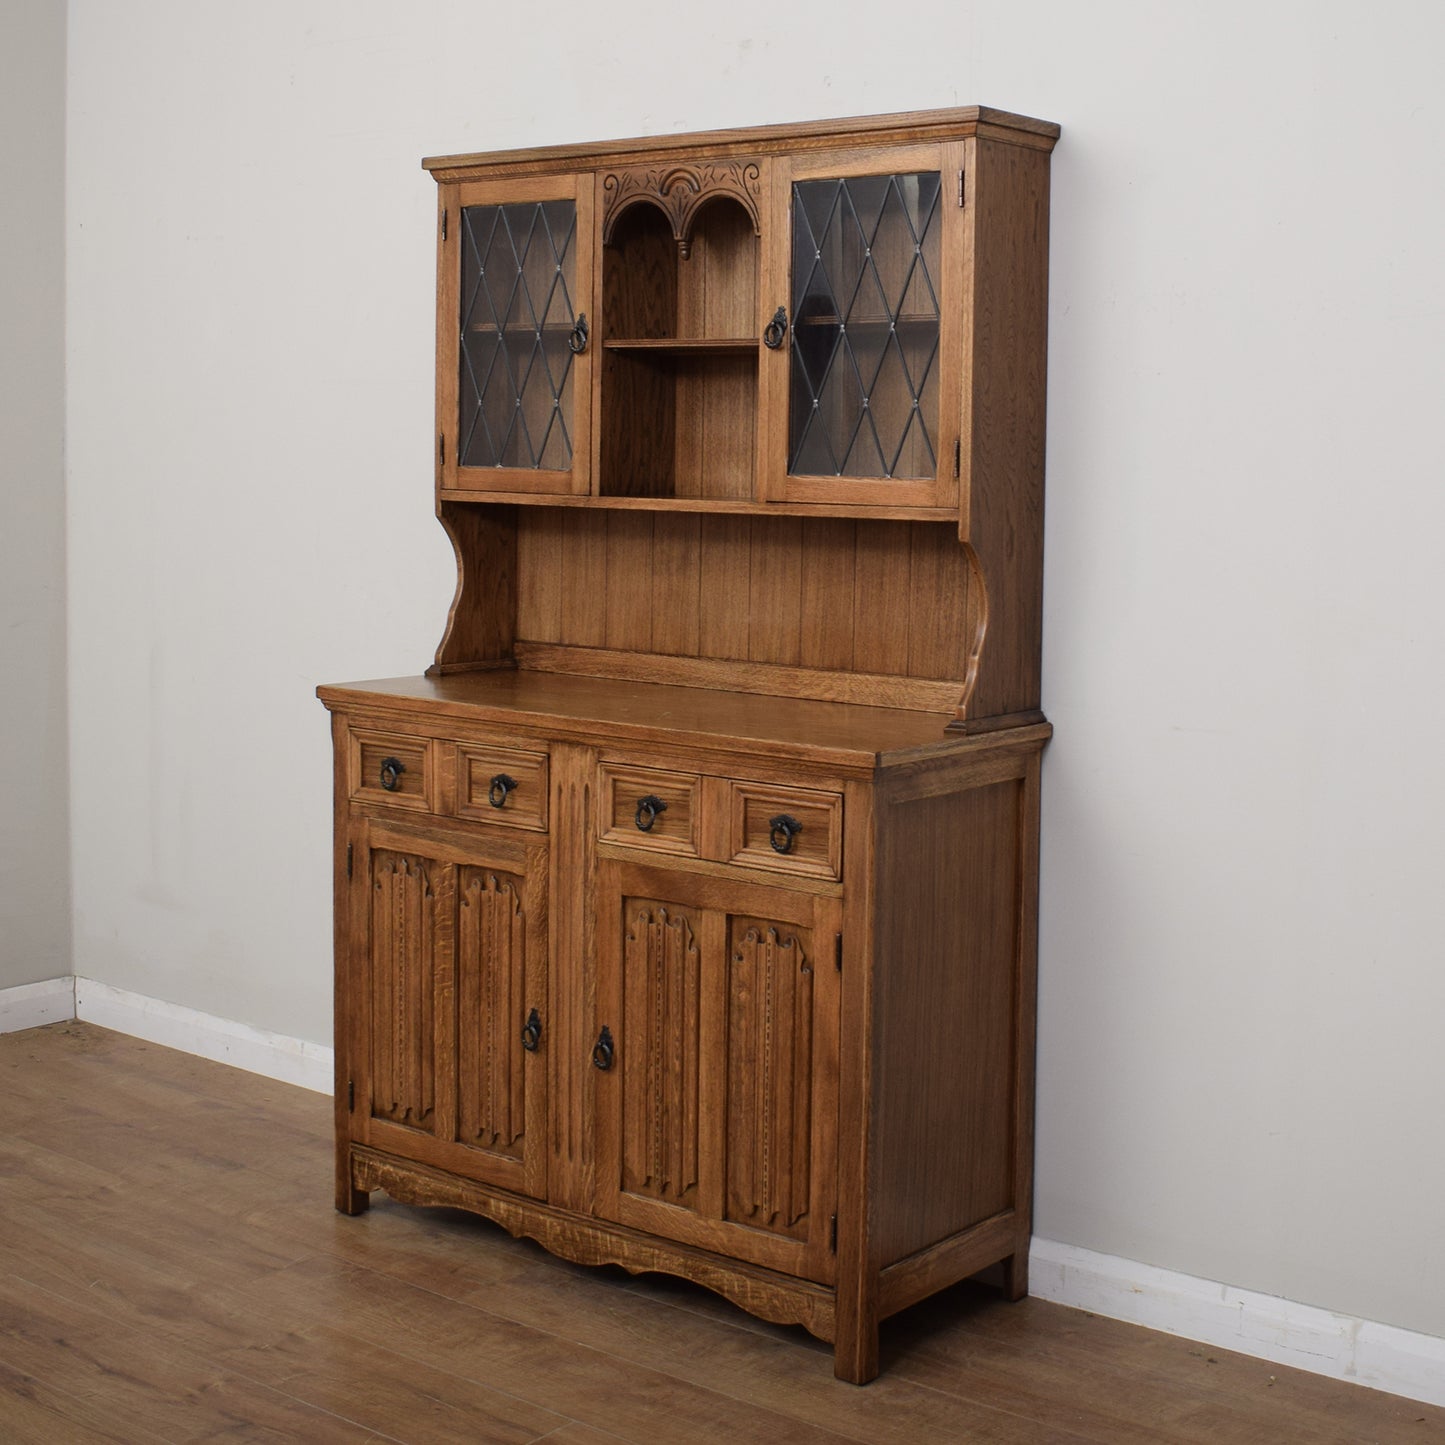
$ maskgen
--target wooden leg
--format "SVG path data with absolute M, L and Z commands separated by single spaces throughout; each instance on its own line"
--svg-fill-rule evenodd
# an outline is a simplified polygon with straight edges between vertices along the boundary
M 861 1386 L 874 1379 L 879 1372 L 879 1328 L 875 1312 L 864 1300 L 847 1300 L 842 1290 L 837 1300 L 834 1346 L 836 1379 Z
M 364 1213 L 369 1207 L 370 1191 L 357 1188 L 352 1181 L 349 1142 L 340 1140 L 336 1150 L 336 1184 L 335 1207 L 341 1213 L 352 1216 Z
M 337 1188 L 336 1207 L 339 1212 L 352 1217 L 368 1211 L 370 1195 L 369 1191 L 358 1190 L 348 1184 Z
M 1020 1301 L 1028 1295 L 1028 1249 L 1026 1245 L 1003 1261 L 1003 1293 L 1005 1298 L 1012 1302 Z

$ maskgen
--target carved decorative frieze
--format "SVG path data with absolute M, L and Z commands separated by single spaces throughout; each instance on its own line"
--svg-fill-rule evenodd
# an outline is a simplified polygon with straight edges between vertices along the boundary
M 609 245 L 617 218 L 629 205 L 645 201 L 659 207 L 668 218 L 682 256 L 689 256 L 693 223 L 699 209 L 709 201 L 724 195 L 741 204 L 751 218 L 755 233 L 760 233 L 761 171 L 756 160 L 736 160 L 705 163 L 634 167 L 603 173 L 602 240 Z

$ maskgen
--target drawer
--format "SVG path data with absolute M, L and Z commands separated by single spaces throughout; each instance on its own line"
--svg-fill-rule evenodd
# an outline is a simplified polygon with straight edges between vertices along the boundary
M 456 744 L 456 811 L 459 816 L 493 824 L 543 831 L 547 828 L 548 798 L 547 754 L 482 744 Z
M 694 857 L 699 854 L 699 777 L 693 774 L 602 763 L 599 769 L 599 828 L 602 841 Z
M 352 800 L 381 803 L 400 808 L 429 812 L 433 796 L 432 743 L 426 739 L 389 733 L 353 730 L 350 734 L 350 796 Z
M 842 797 L 838 793 L 733 780 L 729 786 L 729 862 L 821 878 L 840 879 L 842 855 Z

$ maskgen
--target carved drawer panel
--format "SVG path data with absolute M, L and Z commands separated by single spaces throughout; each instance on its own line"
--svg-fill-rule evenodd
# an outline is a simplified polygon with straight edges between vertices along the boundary
M 382 732 L 351 731 L 350 738 L 349 790 L 351 800 L 378 803 L 419 811 L 431 811 L 433 796 L 432 744 L 426 739 Z
M 599 819 L 600 837 L 604 841 L 691 857 L 699 855 L 699 777 L 693 774 L 602 763 L 599 768 L 600 798 Z
M 484 744 L 457 743 L 456 770 L 457 789 L 456 810 L 459 816 L 497 825 L 545 831 L 547 827 L 548 797 L 547 754 Z
M 839 793 L 737 781 L 730 783 L 729 828 L 729 861 L 737 864 L 836 880 L 841 878 L 842 852 L 842 799 Z

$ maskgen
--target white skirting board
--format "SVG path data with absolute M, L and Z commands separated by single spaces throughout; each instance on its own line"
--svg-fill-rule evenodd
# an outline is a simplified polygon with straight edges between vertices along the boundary
M 319 1092 L 333 1092 L 333 1050 L 328 1047 L 213 1016 L 194 1009 L 157 1000 L 79 976 L 75 980 L 75 1017 L 97 1025 Z
M 0 990 L 0 1034 L 19 1031 L 75 1018 L 75 980 L 72 975 Z
M 1030 1295 L 1269 1361 L 1445 1407 L 1445 1339 L 1353 1317 L 1036 1237 L 1030 1250 Z
M 1445 1340 L 1035 1237 L 1030 1256 L 1031 1295 L 1292 1367 L 1445 1407 Z M 333 1050 L 321 1045 L 265 1031 L 84 978 L 67 977 L 0 991 L 0 1034 L 74 1018 L 324 1093 L 332 1092 Z
M 112 1030 L 323 1093 L 333 1092 L 333 1051 L 329 1047 L 267 1031 L 81 977 L 66 977 L 0 991 L 0 1034 L 77 1018 Z

